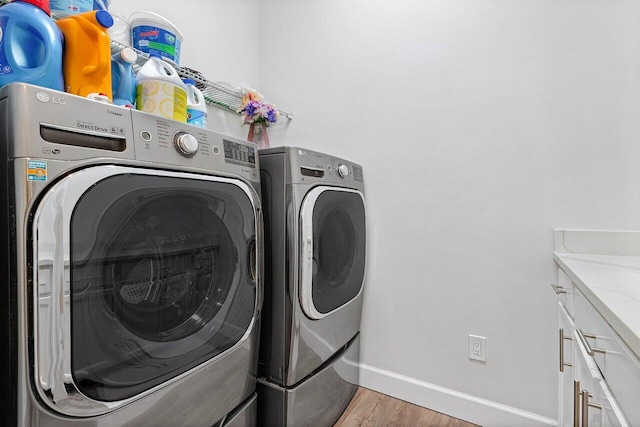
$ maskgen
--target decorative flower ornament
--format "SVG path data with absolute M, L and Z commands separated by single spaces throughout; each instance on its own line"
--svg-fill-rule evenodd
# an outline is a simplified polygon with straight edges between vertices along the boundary
M 241 107 L 236 111 L 241 114 L 241 120 L 243 124 L 263 123 L 268 126 L 270 123 L 274 123 L 277 121 L 278 113 L 274 105 L 264 102 L 261 94 L 247 86 L 246 84 L 242 84 L 237 88 L 243 95 L 241 102 Z

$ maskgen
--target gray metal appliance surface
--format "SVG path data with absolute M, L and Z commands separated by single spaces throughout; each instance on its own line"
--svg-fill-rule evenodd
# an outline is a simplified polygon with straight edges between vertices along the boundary
M 331 426 L 346 407 L 358 385 L 359 336 L 366 257 L 366 216 L 362 167 L 344 159 L 296 147 L 276 147 L 260 151 L 262 195 L 265 223 L 265 300 L 261 333 L 258 396 L 258 423 L 269 426 Z
M 36 426 L 210 426 L 236 420 L 232 425 L 250 424 L 254 418 L 260 312 L 262 304 L 262 217 L 257 150 L 253 144 L 185 124 L 43 88 L 17 83 L 0 88 L 0 183 L 2 280 L 0 284 L 0 391 L 3 425 Z

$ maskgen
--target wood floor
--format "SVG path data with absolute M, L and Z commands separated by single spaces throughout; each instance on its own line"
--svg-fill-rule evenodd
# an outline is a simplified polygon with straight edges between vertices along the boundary
M 365 388 L 359 388 L 354 397 L 342 416 L 333 427 L 453 427 L 474 427 L 475 425 L 422 407 L 405 402 Z

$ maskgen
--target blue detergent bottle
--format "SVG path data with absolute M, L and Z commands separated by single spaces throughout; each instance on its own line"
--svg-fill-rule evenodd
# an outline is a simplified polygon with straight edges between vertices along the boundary
M 136 80 L 132 65 L 136 62 L 138 57 L 135 51 L 130 48 L 125 48 L 112 56 L 112 79 L 113 103 L 117 105 L 134 108 L 136 95 Z
M 63 91 L 64 87 L 62 67 L 63 47 L 63 35 L 50 16 L 49 0 L 14 0 L 13 2 L 0 7 L 0 87 L 12 82 L 23 82 Z

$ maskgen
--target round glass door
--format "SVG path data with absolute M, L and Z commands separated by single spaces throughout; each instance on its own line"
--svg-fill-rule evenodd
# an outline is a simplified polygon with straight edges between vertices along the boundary
M 246 192 L 230 180 L 203 180 L 129 173 L 115 175 L 99 181 L 81 196 L 74 208 L 70 224 L 71 368 L 75 383 L 84 395 L 96 400 L 115 401 L 129 398 L 173 378 L 227 350 L 242 339 L 253 320 L 256 302 L 255 275 L 255 246 L 256 232 L 255 209 Z
M 301 212 L 302 247 L 301 278 L 301 299 L 304 311 L 310 318 L 319 319 L 338 309 L 353 299 L 359 294 L 363 284 L 365 269 L 366 236 L 365 209 L 362 193 L 354 190 L 330 187 L 317 187 L 310 191 L 304 200 Z

